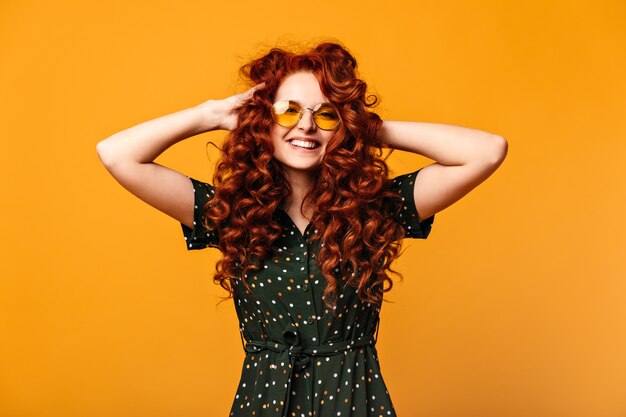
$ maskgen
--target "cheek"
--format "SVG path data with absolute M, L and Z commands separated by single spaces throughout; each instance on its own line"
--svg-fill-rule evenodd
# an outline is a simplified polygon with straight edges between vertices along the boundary
M 273 124 L 269 131 L 270 139 L 271 137 L 272 142 L 281 141 L 285 140 L 284 139 L 285 134 L 290 130 L 285 128 L 284 128 L 275 124 Z
M 281 137 L 281 136 L 275 127 L 272 127 L 269 132 L 270 140 L 275 147 L 276 145 L 276 144 L 280 143 Z
M 275 125 L 270 128 L 269 133 L 270 141 L 273 149 L 274 154 L 279 149 L 283 147 L 285 143 L 284 141 L 285 137 L 289 130 L 276 125 Z
M 325 149 L 328 149 L 332 145 L 333 148 L 337 146 L 336 142 L 337 140 L 338 139 L 333 139 L 333 133 L 331 132 L 324 132 L 324 137 Z

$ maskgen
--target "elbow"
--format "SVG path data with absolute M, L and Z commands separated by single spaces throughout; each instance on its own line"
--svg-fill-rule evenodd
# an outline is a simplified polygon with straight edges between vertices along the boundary
M 504 160 L 508 152 L 508 144 L 507 140 L 503 137 L 498 135 L 493 135 L 490 142 L 489 150 L 485 152 L 487 159 L 489 163 L 495 166 L 499 166 Z
M 105 160 L 106 162 L 106 152 L 105 148 L 106 148 L 105 142 L 104 140 L 99 142 L 96 145 L 96 152 L 101 162 L 106 165 Z
M 96 144 L 96 152 L 100 160 L 104 166 L 108 168 L 112 166 L 115 160 L 110 150 L 110 145 L 109 147 L 108 143 L 106 139 L 101 141 Z

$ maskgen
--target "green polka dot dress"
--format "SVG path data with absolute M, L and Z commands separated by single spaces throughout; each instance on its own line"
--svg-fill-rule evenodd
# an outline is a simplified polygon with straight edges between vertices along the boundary
M 375 346 L 381 306 L 361 302 L 354 288 L 346 286 L 341 287 L 334 312 L 329 311 L 322 298 L 325 280 L 317 264 L 316 254 L 319 248 L 308 242 L 308 238 L 316 231 L 310 223 L 302 234 L 285 211 L 278 209 L 276 215 L 285 232 L 275 241 L 276 257 L 265 260 L 262 269 L 246 277 L 253 293 L 247 291 L 240 279 L 233 281 L 234 303 L 245 353 L 241 376 L 230 413 L 231 417 L 310 417 L 368 417 L 397 416 L 382 376 Z M 393 185 L 402 197 L 404 202 L 402 213 L 397 220 L 405 229 L 405 237 L 426 239 L 430 232 L 434 215 L 419 223 L 413 197 L 413 185 L 419 170 L 394 178 Z M 193 250 L 217 246 L 218 238 L 214 232 L 208 232 L 202 225 L 203 206 L 214 191 L 212 185 L 191 178 L 195 192 L 194 229 L 181 224 L 188 249 Z

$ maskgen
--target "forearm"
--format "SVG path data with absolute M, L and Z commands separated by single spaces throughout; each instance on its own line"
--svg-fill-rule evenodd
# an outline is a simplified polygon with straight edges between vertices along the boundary
M 482 162 L 493 163 L 502 157 L 503 148 L 506 141 L 500 136 L 483 131 L 459 126 L 420 122 L 384 121 L 378 133 L 379 138 L 386 146 L 396 149 L 420 154 L 436 161 L 443 165 L 464 165 L 469 163 Z
M 151 120 L 144 122 L 115 134 L 97 144 L 97 151 L 100 158 L 105 165 L 130 162 L 135 163 L 146 163 L 151 162 L 167 149 L 182 140 L 201 133 L 219 128 L 218 120 L 210 108 L 210 104 L 204 104 L 192 107 Z

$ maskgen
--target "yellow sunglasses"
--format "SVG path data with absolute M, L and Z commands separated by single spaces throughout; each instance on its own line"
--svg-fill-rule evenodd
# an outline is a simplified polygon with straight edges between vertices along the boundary
M 338 126 L 341 120 L 338 112 L 335 107 L 328 103 L 319 103 L 313 108 L 302 108 L 297 102 L 289 100 L 282 100 L 273 104 L 272 109 L 272 114 L 275 121 L 278 125 L 288 128 L 295 126 L 299 122 L 306 109 L 312 112 L 314 122 L 321 130 L 333 130 Z

